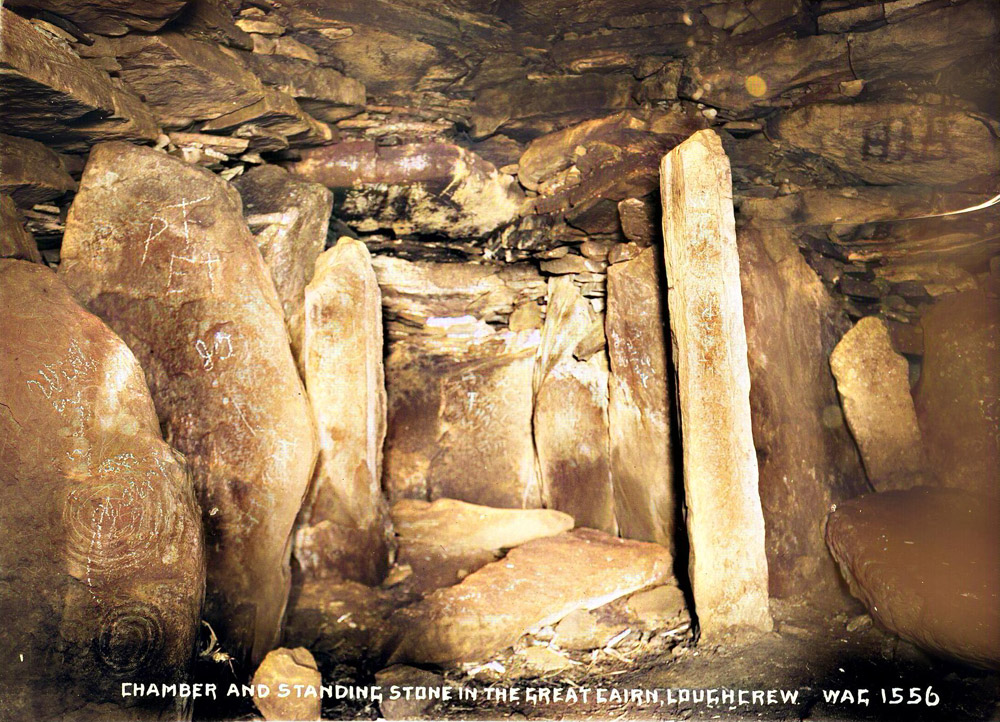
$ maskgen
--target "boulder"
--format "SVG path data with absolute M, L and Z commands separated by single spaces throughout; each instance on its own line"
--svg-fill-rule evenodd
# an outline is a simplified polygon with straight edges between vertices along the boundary
M 931 468 L 945 485 L 995 496 L 1000 495 L 996 472 L 1000 465 L 1000 347 L 996 341 L 1000 332 L 1000 303 L 997 298 L 981 291 L 968 291 L 945 297 L 933 305 L 921 318 L 924 338 L 924 351 L 922 371 L 914 393 L 917 416 L 925 442 Z
M 421 594 L 455 584 L 469 574 L 502 556 L 504 550 L 511 549 L 534 539 L 558 534 L 573 528 L 574 522 L 569 515 L 551 509 L 502 509 L 472 504 L 452 499 L 441 498 L 433 502 L 414 499 L 403 499 L 394 504 L 391 511 L 398 547 L 397 564 L 410 566 L 413 573 L 405 582 L 407 588 Z
M 334 190 L 338 204 L 338 216 L 361 232 L 389 228 L 398 235 L 415 234 L 441 234 L 455 238 L 485 236 L 516 219 L 524 198 L 515 180 L 506 174 L 500 174 L 493 165 L 459 146 L 441 142 L 380 146 L 371 141 L 346 141 L 335 145 L 302 151 L 302 160 L 289 164 L 290 172 L 307 180 L 320 183 Z
M 307 578 L 332 574 L 368 584 L 379 584 L 389 567 L 391 528 L 386 502 L 381 493 L 382 451 L 386 426 L 386 398 L 383 364 L 383 336 L 380 292 L 365 243 L 345 237 L 317 259 L 315 275 L 305 290 L 305 341 L 303 357 L 306 385 L 319 431 L 320 451 L 317 466 L 296 537 L 296 559 Z
M 867 606 L 873 618 L 886 628 L 930 652 L 982 667 L 1000 668 L 1000 508 L 995 497 L 986 497 L 957 490 L 921 488 L 864 495 L 840 505 L 828 518 L 826 539 L 853 594 Z
M 836 380 L 848 426 L 858 445 L 869 479 L 876 490 L 904 489 L 921 484 L 926 462 L 913 399 L 909 387 L 909 368 L 906 359 L 893 350 L 887 327 L 879 318 L 870 316 L 861 319 L 839 342 L 830 356 L 830 365 Z
M 827 594 L 839 586 L 839 576 L 823 541 L 823 523 L 830 506 L 868 490 L 860 457 L 843 418 L 828 355 L 850 323 L 815 272 L 808 266 L 791 234 L 751 215 L 751 222 L 740 228 L 737 234 L 750 378 L 751 419 L 759 472 L 759 490 L 765 522 L 765 536 L 771 596 L 782 597 L 815 592 Z
M 392 662 L 447 665 L 481 660 L 511 645 L 529 630 L 555 623 L 577 609 L 591 609 L 612 600 L 657 583 L 670 575 L 671 555 L 658 545 L 619 539 L 595 530 L 582 529 L 531 541 L 511 551 L 503 560 L 484 566 L 453 587 L 438 590 L 422 601 L 397 611 L 391 619 L 394 636 Z
M 408 720 L 421 719 L 434 703 L 428 694 L 417 700 L 417 693 L 413 688 L 419 687 L 428 690 L 432 688 L 443 688 L 449 686 L 444 678 L 432 672 L 418 668 L 405 665 L 394 665 L 376 673 L 375 682 L 383 688 L 383 699 L 379 704 L 379 709 L 383 718 L 387 720 Z M 397 691 L 395 698 L 392 692 L 394 687 Z M 408 692 L 407 687 L 411 688 Z
M 6 195 L 0 195 L 0 258 L 13 258 L 42 263 L 42 257 L 31 233 L 24 228 L 23 220 L 13 200 Z
M 157 139 L 158 130 L 155 120 L 135 95 L 114 84 L 109 76 L 35 29 L 29 21 L 6 9 L 0 9 L 0 104 L 5 108 L 0 120 L 0 132 L 39 138 L 49 145 L 72 149 L 84 149 L 97 140 L 119 139 L 150 141 Z
M 6 624 L 0 632 L 0 652 L 6 660 L 0 680 L 0 716 L 9 719 L 165 719 L 187 702 L 179 697 L 122 697 L 122 682 L 154 680 L 158 683 L 187 683 L 199 630 L 205 581 L 203 544 L 199 512 L 184 460 L 163 441 L 143 371 L 132 352 L 101 320 L 81 308 L 54 272 L 37 263 L 0 258 L 0 436 L 0 519 L 5 537 L 0 552 L 5 581 L 0 587 L 0 613 L 17 624 Z
M 690 567 L 696 610 L 704 639 L 718 638 L 732 629 L 738 635 L 772 629 L 768 605 L 768 571 L 749 398 L 750 384 L 729 162 L 717 134 L 707 130 L 695 134 L 663 158 L 660 177 L 669 314 L 677 369 L 688 536 L 691 550 Z
M 322 678 L 312 654 L 305 648 L 299 647 L 294 649 L 280 648 L 270 651 L 257 669 L 251 682 L 255 686 L 265 685 L 270 691 L 269 695 L 255 695 L 254 702 L 265 720 L 277 722 L 300 720 L 311 722 L 320 718 L 321 708 L 320 689 Z M 299 691 L 282 696 L 278 685 L 287 685 L 289 689 Z
M 600 319 L 568 275 L 549 280 L 549 298 L 533 379 L 534 401 L 533 424 L 535 449 L 537 454 L 543 506 L 569 513 L 578 525 L 617 534 L 611 472 L 608 418 L 608 365 L 603 350 L 605 339 Z
M 0 134 L 0 192 L 9 195 L 17 205 L 29 208 L 35 204 L 55 199 L 76 188 L 76 183 L 66 171 L 62 158 L 56 153 L 40 143 L 29 139 Z
M 243 218 L 238 193 L 216 175 L 155 150 L 119 143 L 94 146 L 68 218 L 59 273 L 80 300 L 105 320 L 129 345 L 142 365 L 169 442 L 188 458 L 202 507 L 209 554 L 206 616 L 228 652 L 238 659 L 249 656 L 256 664 L 277 640 L 288 594 L 290 537 L 316 458 L 315 425 L 289 347 L 278 296 Z
M 668 322 L 665 304 L 666 285 L 659 251 L 647 247 L 635 259 L 612 265 L 607 271 L 607 305 L 605 326 L 610 364 L 608 416 L 610 434 L 611 476 L 614 489 L 614 501 L 620 534 L 624 537 L 658 543 L 670 550 L 674 547 L 675 524 L 677 515 L 673 450 L 673 372 L 669 362 Z
M 266 265 L 270 271 L 282 306 L 293 352 L 302 371 L 302 356 L 304 325 L 305 290 L 313 275 L 317 258 L 324 251 L 332 205 L 332 195 L 322 186 L 297 180 L 277 166 L 263 165 L 237 177 L 233 183 L 241 195 L 245 217 Z

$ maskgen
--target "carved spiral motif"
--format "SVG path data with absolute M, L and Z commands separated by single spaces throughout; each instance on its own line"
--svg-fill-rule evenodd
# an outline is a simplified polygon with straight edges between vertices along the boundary
M 112 608 L 102 617 L 99 633 L 95 641 L 97 660 L 115 675 L 134 675 L 148 665 L 155 663 L 162 658 L 166 640 L 166 634 L 161 615 L 154 606 L 140 602 L 133 602 Z

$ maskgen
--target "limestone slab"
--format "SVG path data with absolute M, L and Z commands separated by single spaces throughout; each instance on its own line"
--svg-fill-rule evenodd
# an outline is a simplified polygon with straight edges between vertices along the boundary
M 765 532 L 758 488 L 758 467 L 753 443 L 749 397 L 750 384 L 735 229 L 730 166 L 718 136 L 712 131 L 700 131 L 665 156 L 661 164 L 664 250 L 668 283 L 668 306 L 677 369 L 688 536 L 691 548 L 690 570 L 696 609 L 704 639 L 721 636 L 727 629 L 770 630 Z
M 386 398 L 383 363 L 383 340 L 380 291 L 371 264 L 370 256 L 363 242 L 345 237 L 317 259 L 315 275 L 305 290 L 305 340 L 303 361 L 306 385 L 319 431 L 320 453 L 309 496 L 302 513 L 302 526 L 296 534 L 296 558 L 307 577 L 335 573 L 351 580 L 377 585 L 389 566 L 391 526 L 386 503 L 381 491 L 382 449 L 386 426 Z M 316 529 L 320 524 L 343 529 L 353 543 L 331 547 L 322 542 L 330 534 Z
M 59 155 L 42 144 L 29 139 L 0 134 L 0 192 L 7 194 L 20 206 L 29 208 L 33 205 L 57 198 L 67 192 L 76 188 L 76 183 L 67 172 Z
M 830 365 L 836 380 L 847 423 L 858 445 L 869 479 L 877 490 L 903 489 L 920 484 L 926 463 L 913 399 L 910 393 L 908 364 L 905 358 L 893 350 L 887 327 L 879 318 L 871 316 L 861 319 L 839 342 L 830 356 Z
M 621 536 L 658 543 L 672 550 L 674 543 L 676 509 L 673 449 L 673 372 L 669 360 L 668 321 L 665 302 L 666 286 L 660 253 L 648 247 L 634 259 L 613 265 L 608 270 L 605 328 L 610 366 L 608 411 L 610 435 L 611 468 L 616 514 Z
M 159 29 L 182 9 L 189 0 L 141 0 L 124 3 L 118 0 L 19 0 L 11 0 L 9 6 L 43 9 L 70 20 L 85 31 L 106 35 L 122 35 L 133 29 L 145 32 L 153 32 Z
M 163 441 L 142 368 L 128 347 L 100 320 L 81 307 L 55 273 L 40 264 L 0 258 L 0 438 L 0 523 L 5 533 L 0 555 L 5 581 L 0 587 L 0 614 L 16 622 L 0 629 L 0 651 L 6 660 L 0 680 L 0 716 L 6 719 L 105 719 L 111 714 L 130 719 L 162 720 L 184 702 L 173 697 L 122 699 L 121 682 L 147 678 L 167 683 L 187 682 L 198 636 L 205 577 L 200 515 L 184 460 Z
M 278 297 L 243 217 L 238 193 L 219 177 L 156 150 L 118 143 L 96 145 L 91 154 L 67 222 L 59 273 L 79 299 L 107 322 L 129 345 L 142 365 L 169 442 L 188 457 L 202 508 L 209 553 L 206 616 L 231 655 L 259 661 L 277 640 L 289 589 L 289 558 L 292 527 L 308 485 L 316 456 L 315 424 L 289 348 Z
M 670 574 L 670 554 L 658 545 L 619 539 L 594 530 L 579 529 L 555 536 L 534 540 L 511 551 L 503 560 L 487 565 L 469 576 L 459 585 L 437 591 L 418 604 L 399 610 L 391 619 L 395 635 L 395 643 L 391 658 L 394 662 L 443 665 L 482 660 L 492 653 L 509 646 L 530 629 L 555 623 L 577 609 L 590 609 L 661 581 Z

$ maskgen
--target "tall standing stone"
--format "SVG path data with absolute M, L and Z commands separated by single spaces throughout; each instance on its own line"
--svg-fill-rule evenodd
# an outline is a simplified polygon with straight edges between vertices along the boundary
M 608 416 L 608 365 L 603 350 L 605 342 L 603 329 L 599 319 L 570 276 L 560 276 L 550 280 L 547 312 L 533 378 L 534 400 L 533 425 L 543 502 L 546 507 L 571 514 L 577 525 L 617 533 L 611 474 Z
M 305 330 L 304 361 L 306 385 L 319 430 L 320 452 L 309 500 L 303 511 L 303 525 L 296 534 L 296 557 L 308 577 L 333 575 L 373 585 L 379 583 L 388 569 L 391 527 L 387 506 L 381 492 L 382 448 L 386 431 L 386 395 L 384 382 L 381 295 L 365 243 L 345 237 L 318 258 L 315 275 L 305 291 Z
M 659 280 L 662 273 L 657 250 L 648 247 L 634 259 L 611 265 L 607 272 L 607 307 L 605 324 L 611 372 L 609 382 L 609 417 L 612 477 L 616 512 L 621 536 L 658 543 L 670 549 L 674 547 L 675 502 L 672 448 L 673 378 L 668 363 L 667 315 L 664 300 L 665 285 Z
M 289 560 L 292 530 L 317 457 L 313 417 L 290 352 L 279 300 L 242 215 L 238 193 L 216 175 L 160 152 L 123 143 L 94 146 L 67 221 L 59 272 L 78 298 L 116 330 L 141 361 L 167 440 L 189 459 L 202 508 L 209 553 L 206 615 L 229 654 L 258 661 L 277 642 L 290 584 Z
M 53 272 L 40 264 L 0 258 L 0 452 L 0 569 L 0 614 L 6 622 L 0 632 L 0 719 L 140 719 L 159 720 L 180 715 L 187 701 L 172 696 L 122 698 L 121 682 L 146 680 L 167 683 L 187 682 L 197 639 L 205 581 L 202 532 L 194 492 L 182 459 L 163 441 L 141 367 L 126 345 L 101 321 L 79 306 Z
M 262 165 L 238 177 L 233 184 L 241 194 L 246 219 L 273 279 L 282 305 L 294 355 L 302 368 L 305 290 L 313 275 L 317 259 L 324 249 L 333 201 L 332 194 L 321 185 L 295 179 L 279 166 Z
M 717 638 L 729 628 L 769 630 L 772 625 L 768 609 L 768 579 L 763 519 L 758 489 L 758 471 L 751 428 L 748 367 L 729 163 L 717 134 L 701 130 L 665 156 L 661 164 L 661 189 L 669 313 L 676 360 L 682 432 L 684 486 L 688 511 L 687 521 L 691 552 L 690 568 L 697 613 L 704 638 Z

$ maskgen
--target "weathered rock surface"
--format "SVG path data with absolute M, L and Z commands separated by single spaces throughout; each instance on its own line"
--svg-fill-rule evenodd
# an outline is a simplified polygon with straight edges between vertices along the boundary
M 40 143 L 29 139 L 0 134 L 0 192 L 8 195 L 20 206 L 27 207 L 56 198 L 71 190 L 75 190 L 76 184 L 67 172 L 59 155 Z
M 532 378 L 538 342 L 538 331 L 519 332 L 501 332 L 482 338 L 443 339 L 430 344 L 413 341 L 393 342 L 386 363 L 388 403 L 388 429 L 385 448 L 384 487 L 392 503 L 402 498 L 435 499 L 446 497 L 483 505 L 507 508 L 537 508 L 542 503 L 535 471 L 535 454 L 532 436 Z
M 627 621 L 621 618 L 605 619 L 596 611 L 590 611 L 583 609 L 578 609 L 563 618 L 555 627 L 555 635 L 553 642 L 562 649 L 573 650 L 586 650 L 603 648 L 610 639 L 623 632 L 628 628 Z
M 386 397 L 384 376 L 381 296 L 365 243 L 345 237 L 316 260 L 316 273 L 305 291 L 305 341 L 303 361 L 306 385 L 319 431 L 320 451 L 310 493 L 301 516 L 303 525 L 296 534 L 296 557 L 307 578 L 335 574 L 354 581 L 376 585 L 383 578 L 389 564 L 391 529 L 387 506 L 381 492 L 382 450 L 386 427 Z
M 823 521 L 831 505 L 868 490 L 858 452 L 843 420 L 828 355 L 850 324 L 814 271 L 806 263 L 788 232 L 765 223 L 763 229 L 756 227 L 756 218 L 737 234 L 750 378 L 751 418 L 759 471 L 759 489 L 764 517 L 770 593 L 777 598 L 836 587 L 839 577 L 823 541 Z
M 464 577 L 500 557 L 504 550 L 513 548 L 537 538 L 555 535 L 572 529 L 575 523 L 569 515 L 551 509 L 500 509 L 444 498 L 431 502 L 406 498 L 393 505 L 391 515 L 398 546 L 397 565 L 409 564 L 413 573 L 406 583 L 408 588 L 421 594 L 457 583 Z
M 41 263 L 42 259 L 32 234 L 24 228 L 23 220 L 13 200 L 4 195 L 0 195 L 0 258 L 12 258 Z
M 443 234 L 452 237 L 482 237 L 515 219 L 523 201 L 523 195 L 512 177 L 499 173 L 493 165 L 458 146 L 445 143 L 424 143 L 382 147 L 368 141 L 348 141 L 331 146 L 303 151 L 301 160 L 290 165 L 289 169 L 295 174 L 333 189 L 338 200 L 338 216 L 361 231 L 372 231 L 382 228 L 394 230 L 398 236 L 408 233 Z
M 83 30 L 104 35 L 121 35 L 133 30 L 148 32 L 156 31 L 182 10 L 189 0 L 141 0 L 124 3 L 118 0 L 17 0 L 9 0 L 9 6 L 14 7 L 45 10 L 68 19 Z
M 848 426 L 858 445 L 869 479 L 877 491 L 908 488 L 921 484 L 926 462 L 913 399 L 910 393 L 907 360 L 893 350 L 887 328 L 878 317 L 869 316 L 862 319 L 841 339 L 830 356 L 830 365 L 836 380 Z
M 52 270 L 28 261 L 0 259 L 0 434 L 0 516 L 5 538 L 0 554 L 5 579 L 0 591 L 0 613 L 16 622 L 0 631 L 0 651 L 7 661 L 0 679 L 0 715 L 5 719 L 106 719 L 109 714 L 131 719 L 162 719 L 185 702 L 171 698 L 121 698 L 121 682 L 148 679 L 170 684 L 187 681 L 197 637 L 204 586 L 204 554 L 198 509 L 183 461 L 163 440 L 139 363 L 123 342 L 102 322 L 79 306 Z
M 1000 166 L 1000 144 L 985 123 L 965 112 L 941 107 L 883 102 L 853 104 L 812 104 L 779 115 L 769 129 L 774 138 L 795 148 L 819 155 L 865 182 L 876 184 L 905 183 L 920 184 L 931 178 L 935 184 L 959 183 L 982 176 L 995 177 Z
M 231 655 L 259 660 L 276 643 L 288 593 L 290 536 L 316 457 L 315 425 L 288 346 L 279 301 L 243 217 L 237 192 L 212 173 L 151 149 L 116 143 L 94 147 L 67 222 L 59 273 L 80 300 L 109 323 L 140 359 L 169 442 L 188 457 L 202 508 L 209 550 L 206 616 Z
M 429 689 L 449 686 L 444 678 L 429 671 L 405 665 L 394 665 L 376 673 L 375 678 L 377 684 L 384 688 L 384 700 L 378 704 L 381 715 L 388 720 L 405 720 L 422 719 L 424 714 L 434 703 L 427 692 L 422 692 L 419 700 L 416 688 L 405 692 L 406 687 Z M 399 688 L 398 698 L 393 699 L 391 691 L 393 687 Z
M 154 35 L 131 35 L 109 41 L 107 53 L 113 56 L 121 66 L 120 76 L 130 88 L 142 95 L 159 122 L 167 129 L 181 129 L 196 120 L 212 119 L 250 106 L 263 100 L 264 89 L 260 81 L 234 58 L 214 44 L 192 39 L 174 30 Z
M 319 695 L 322 678 L 312 654 L 302 646 L 293 649 L 279 648 L 269 652 L 254 674 L 252 684 L 265 686 L 271 691 L 265 696 L 255 696 L 254 702 L 266 721 L 280 722 L 299 720 L 311 721 L 320 719 L 321 703 Z M 287 685 L 293 693 L 282 696 L 279 689 L 282 684 Z M 301 685 L 299 693 L 294 691 Z
M 920 380 L 915 390 L 916 409 L 931 467 L 943 484 L 994 496 L 1000 495 L 996 472 L 1000 465 L 1000 346 L 997 339 L 1000 332 L 1000 301 L 981 291 L 970 291 L 942 298 L 922 318 L 925 352 Z
M 605 344 L 604 333 L 600 320 L 569 276 L 550 279 L 547 311 L 533 379 L 534 399 L 533 429 L 540 474 L 541 493 L 544 506 L 571 514 L 577 525 L 617 533 L 611 473 L 610 442 L 608 423 L 608 365 L 603 350 Z
M 0 12 L 0 101 L 5 111 L 0 117 L 0 131 L 38 138 L 59 147 L 85 148 L 97 140 L 123 139 L 141 141 L 156 140 L 158 129 L 152 115 L 135 96 L 112 82 L 107 73 L 96 69 L 34 28 L 29 21 L 3 8 Z
M 673 373 L 668 364 L 669 349 L 668 324 L 665 301 L 666 285 L 659 251 L 648 247 L 634 259 L 613 265 L 608 270 L 605 326 L 610 364 L 608 417 L 610 434 L 611 472 L 619 531 L 623 537 L 658 543 L 673 550 L 676 514 L 674 461 L 672 452 Z
M 332 128 L 307 114 L 290 95 L 269 87 L 264 87 L 262 100 L 209 120 L 202 125 L 203 130 L 213 132 L 228 132 L 237 137 L 249 138 L 251 148 L 257 150 L 271 150 L 268 146 L 277 137 L 290 147 L 313 146 L 336 141 L 339 137 Z
M 554 623 L 578 609 L 589 609 L 661 581 L 670 574 L 670 554 L 658 545 L 622 540 L 594 530 L 581 529 L 532 541 L 513 550 L 502 560 L 483 567 L 456 586 L 436 591 L 423 601 L 399 611 L 391 618 L 396 637 L 391 659 L 395 662 L 445 665 L 479 660 L 512 644 L 530 629 Z
M 1000 668 L 1000 507 L 995 499 L 950 489 L 917 488 L 866 495 L 842 504 L 830 516 L 826 531 L 828 543 L 854 596 L 861 600 L 880 624 L 928 651 L 983 667 Z
M 729 629 L 770 630 L 765 532 L 758 488 L 758 469 L 753 443 L 749 397 L 750 385 L 729 163 L 718 136 L 713 131 L 700 131 L 665 156 L 661 165 L 661 189 L 669 313 L 677 369 L 682 435 L 684 484 L 691 555 L 691 575 L 696 608 L 704 638 L 718 637 Z
M 270 271 L 283 309 L 293 353 L 302 368 L 302 353 L 304 328 L 305 290 L 314 273 L 316 261 L 325 246 L 333 196 L 321 185 L 299 181 L 277 166 L 262 165 L 236 178 L 233 183 L 241 195 L 245 217 L 266 265 Z
M 364 84 L 331 68 L 320 66 L 301 60 L 280 55 L 263 55 L 251 53 L 243 53 L 239 56 L 261 81 L 293 97 L 306 112 L 322 121 L 334 122 L 361 112 L 366 100 Z

